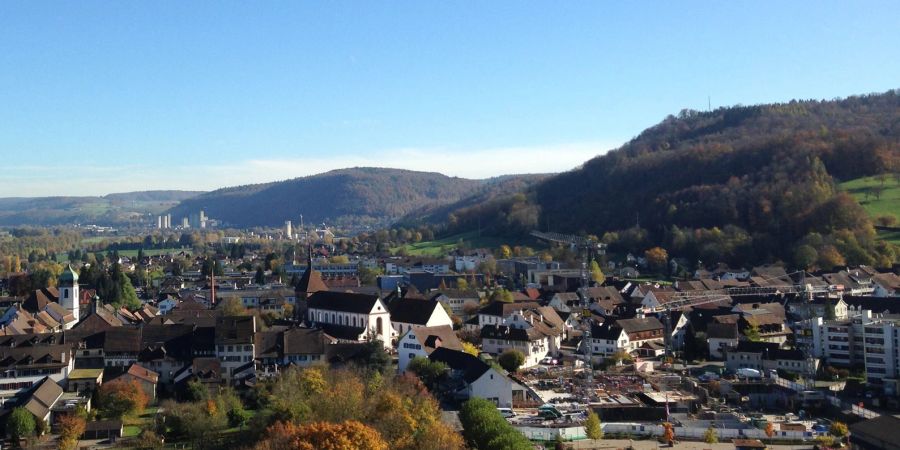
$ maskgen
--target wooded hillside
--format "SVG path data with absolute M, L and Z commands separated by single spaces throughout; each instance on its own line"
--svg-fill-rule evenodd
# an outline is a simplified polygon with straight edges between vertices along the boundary
M 896 260 L 895 249 L 876 239 L 871 220 L 853 198 L 839 190 L 835 182 L 897 170 L 900 153 L 900 94 L 892 92 L 835 101 L 794 101 L 782 104 L 721 108 L 711 112 L 684 111 L 653 126 L 617 150 L 588 161 L 580 168 L 550 178 L 521 193 L 458 210 L 449 215 L 445 228 L 451 233 L 471 229 L 475 220 L 494 232 L 521 233 L 533 228 L 600 235 L 616 250 L 639 252 L 660 244 L 674 255 L 711 262 L 724 261 L 741 264 L 782 259 L 806 267 L 848 264 L 887 264 Z

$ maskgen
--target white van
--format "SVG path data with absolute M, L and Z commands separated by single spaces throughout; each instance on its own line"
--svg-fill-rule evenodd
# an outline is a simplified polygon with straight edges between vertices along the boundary
M 510 408 L 497 408 L 498 410 L 504 418 L 511 418 L 516 416 L 515 412 Z

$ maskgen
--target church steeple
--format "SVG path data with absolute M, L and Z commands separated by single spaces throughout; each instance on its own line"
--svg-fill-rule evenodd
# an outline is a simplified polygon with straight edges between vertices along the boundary
M 59 303 L 62 307 L 71 312 L 73 316 L 76 320 L 80 318 L 79 304 L 80 300 L 78 280 L 78 275 L 70 265 L 67 266 L 60 275 L 58 279 Z

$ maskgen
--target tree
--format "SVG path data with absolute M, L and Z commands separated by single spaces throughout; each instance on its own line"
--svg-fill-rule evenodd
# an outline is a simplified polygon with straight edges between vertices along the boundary
M 27 410 L 23 407 L 16 407 L 10 414 L 7 420 L 6 427 L 7 433 L 13 441 L 16 446 L 21 439 L 30 437 L 34 434 L 36 427 L 35 417 Z
M 718 443 L 719 439 L 718 438 L 718 434 L 715 428 L 711 426 L 705 431 L 703 439 L 705 443 L 712 444 Z
M 469 289 L 468 281 L 464 278 L 460 277 L 456 279 L 456 285 L 457 289 L 461 290 L 465 290 Z
M 463 426 L 463 434 L 471 449 L 527 450 L 533 449 L 532 443 L 521 433 L 512 427 L 502 416 L 497 409 L 495 404 L 485 399 L 475 398 L 464 403 L 459 414 L 460 421 Z
M 832 245 L 827 245 L 819 250 L 819 266 L 823 269 L 829 270 L 837 267 L 846 265 L 846 261 L 843 255 L 839 252 L 837 248 Z
M 415 374 L 429 389 L 433 389 L 438 381 L 446 374 L 449 368 L 445 363 L 431 360 L 424 357 L 415 357 L 408 364 L 407 369 Z
M 812 268 L 818 260 L 819 256 L 817 251 L 811 245 L 800 245 L 795 250 L 793 256 L 794 265 L 799 269 L 807 270 Z
M 114 380 L 101 386 L 98 393 L 99 404 L 104 416 L 114 418 L 121 418 L 126 415 L 139 415 L 147 405 L 149 399 L 140 384 L 137 380 L 132 380 L 127 382 L 122 380 Z
M 249 315 L 249 311 L 242 303 L 238 298 L 232 297 L 227 297 L 222 303 L 222 312 L 223 316 L 244 316 Z
M 84 418 L 76 414 L 69 414 L 61 416 L 57 422 L 57 429 L 59 433 L 59 450 L 74 450 L 77 446 L 78 441 L 85 430 L 86 422 Z
M 266 283 L 266 279 L 264 270 L 263 270 L 262 266 L 258 266 L 254 277 L 254 283 L 258 285 L 263 285 Z
M 515 372 L 525 363 L 525 355 L 520 351 L 511 349 L 505 351 L 498 357 L 497 361 L 503 369 L 509 372 Z
M 760 331 L 758 325 L 751 325 L 744 329 L 743 334 L 748 340 L 752 342 L 757 342 L 761 340 Z
M 670 445 L 674 443 L 675 437 L 674 428 L 673 424 L 669 422 L 665 422 L 663 425 L 664 430 L 661 438 L 662 442 L 670 444 Z
M 775 432 L 774 428 L 774 424 L 771 422 L 767 422 L 765 429 L 765 432 L 766 436 L 770 438 L 774 436 Z
M 645 257 L 649 266 L 655 270 L 659 271 L 665 269 L 667 265 L 668 261 L 668 254 L 666 250 L 660 247 L 653 247 L 645 252 Z
M 843 439 L 845 437 L 849 434 L 849 430 L 846 424 L 842 422 L 836 421 L 831 424 L 829 429 L 829 433 L 839 439 Z
M 601 423 L 598 415 L 592 410 L 588 415 L 583 425 L 585 429 L 586 434 L 589 439 L 598 440 L 603 438 L 603 432 Z
M 512 250 L 509 245 L 504 244 L 500 246 L 500 258 L 503 259 L 510 259 L 512 256 Z
M 514 300 L 511 292 L 503 288 L 497 288 L 492 292 L 490 297 L 490 301 L 499 301 L 501 302 L 510 303 Z
M 594 282 L 599 285 L 603 284 L 605 280 L 605 276 L 601 269 L 599 263 L 595 260 L 591 260 L 591 277 Z
M 463 341 L 461 342 L 462 346 L 462 351 L 466 353 L 470 354 L 474 356 L 478 356 L 480 352 L 478 348 L 473 344 L 469 342 Z
M 290 448 L 300 450 L 389 450 L 388 445 L 376 430 L 357 421 L 351 420 L 339 423 L 317 422 L 304 425 L 298 425 L 282 422 L 277 423 L 267 430 L 267 438 L 259 442 L 254 448 L 258 450 L 273 450 Z

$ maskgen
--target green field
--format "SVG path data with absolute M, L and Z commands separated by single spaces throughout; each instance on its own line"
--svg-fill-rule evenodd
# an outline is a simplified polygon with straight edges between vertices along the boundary
M 407 254 L 413 256 L 427 256 L 436 257 L 443 256 L 458 247 L 459 240 L 462 239 L 468 248 L 497 248 L 504 244 L 512 246 L 522 244 L 500 238 L 485 236 L 478 236 L 478 232 L 470 232 L 446 237 L 442 239 L 430 241 L 425 241 L 392 248 L 391 251 L 394 255 L 399 252 L 401 248 L 405 249 Z
M 880 216 L 891 215 L 900 219 L 900 184 L 894 177 L 887 175 L 884 180 L 884 184 L 876 177 L 866 177 L 853 180 L 840 184 L 840 188 L 850 193 L 865 209 L 871 217 L 875 218 Z M 877 188 L 884 188 L 878 197 L 874 194 Z

